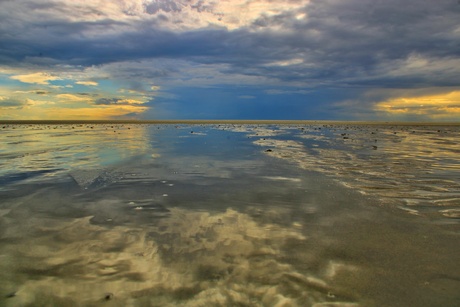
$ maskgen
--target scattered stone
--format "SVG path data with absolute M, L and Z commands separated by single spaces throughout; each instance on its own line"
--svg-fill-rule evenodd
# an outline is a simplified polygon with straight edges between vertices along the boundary
M 113 297 L 114 296 L 113 293 L 107 293 L 104 295 L 104 299 L 107 300 L 111 300 Z
M 374 145 L 372 146 L 373 148 L 373 150 L 377 150 L 378 147 Z
M 272 149 L 268 149 L 266 150 L 264 151 L 266 152 L 272 152 Z
M 6 295 L 5 294 L 5 298 L 12 298 L 16 296 L 16 292 L 13 292 L 9 293 Z

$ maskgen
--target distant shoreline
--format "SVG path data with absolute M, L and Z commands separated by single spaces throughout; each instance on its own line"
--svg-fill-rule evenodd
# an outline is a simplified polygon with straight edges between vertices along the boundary
M 0 124 L 4 125 L 13 124 L 29 124 L 52 125 L 75 124 L 262 124 L 264 125 L 269 124 L 288 125 L 292 124 L 307 125 L 386 125 L 409 126 L 460 126 L 460 122 L 403 122 L 381 121 L 343 121 L 321 120 L 0 120 Z

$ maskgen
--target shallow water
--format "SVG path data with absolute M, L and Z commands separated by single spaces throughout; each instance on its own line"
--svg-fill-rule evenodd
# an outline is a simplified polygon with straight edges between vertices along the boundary
M 460 126 L 424 126 L 264 125 L 70 125 L 5 125 L 0 132 L 0 306 L 402 306 L 457 306 L 460 299 L 459 225 L 460 203 Z

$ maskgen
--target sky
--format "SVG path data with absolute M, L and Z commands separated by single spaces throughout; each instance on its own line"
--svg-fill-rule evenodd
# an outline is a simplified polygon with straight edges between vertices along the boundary
M 0 0 L 0 119 L 23 120 L 34 119 L 77 120 L 119 119 L 238 119 L 337 120 L 390 121 L 460 121 L 460 0 L 124 0 Z

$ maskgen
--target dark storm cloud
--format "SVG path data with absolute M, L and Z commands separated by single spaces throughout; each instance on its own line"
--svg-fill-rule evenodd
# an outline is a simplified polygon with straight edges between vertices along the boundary
M 370 79 L 390 86 L 400 81 L 407 86 L 423 86 L 427 83 L 450 84 L 458 70 L 443 71 L 442 77 L 429 74 L 424 76 L 407 71 L 405 76 L 392 76 L 389 72 L 401 65 L 413 55 L 425 58 L 429 61 L 433 61 L 431 69 L 435 71 L 443 61 L 460 58 L 460 37 L 459 32 L 460 4 L 454 0 L 436 1 L 368 1 L 363 0 L 331 1 L 314 1 L 304 10 L 308 17 L 304 20 L 297 21 L 291 16 L 284 16 L 293 31 L 289 34 L 274 38 L 268 32 L 265 36 L 265 45 L 271 44 L 275 50 L 281 50 L 284 57 L 299 57 L 304 59 L 308 66 L 299 65 L 280 68 L 271 67 L 264 70 L 269 74 L 277 74 L 282 80 L 337 81 L 344 85 L 366 84 Z M 284 24 L 278 16 L 263 19 L 264 26 L 268 28 L 272 25 Z M 283 50 L 275 46 L 289 46 Z M 260 26 L 260 22 L 255 22 L 254 27 Z
M 165 16 L 160 15 L 147 21 L 120 21 L 105 19 L 93 22 L 71 22 L 58 16 L 40 17 L 39 12 L 50 8 L 65 12 L 65 4 L 33 3 L 18 1 L 19 5 L 24 5 L 34 17 L 29 20 L 26 14 L 9 14 L 5 11 L 1 12 L 0 31 L 0 64 L 13 65 L 28 63 L 40 66 L 40 58 L 50 59 L 41 63 L 66 64 L 85 67 L 127 61 L 161 58 L 179 59 L 206 64 L 228 64 L 225 73 L 255 76 L 267 76 L 283 82 L 307 86 L 333 85 L 338 86 L 371 86 L 375 85 L 391 87 L 449 86 L 458 85 L 457 78 L 460 68 L 444 69 L 449 60 L 458 60 L 460 53 L 460 3 L 456 0 L 409 0 L 401 1 L 349 0 L 345 1 L 329 0 L 315 0 L 300 10 L 289 11 L 273 16 L 263 15 L 249 26 L 232 31 L 222 28 L 212 28 L 174 32 L 161 26 Z M 167 12 L 180 12 L 185 2 L 169 1 L 155 1 L 145 8 L 148 14 Z M 410 61 L 426 61 L 425 71 Z M 164 70 L 157 78 L 165 77 L 170 73 Z M 296 17 L 305 12 L 305 19 Z M 197 11 L 211 9 L 203 6 Z M 442 75 L 435 75 L 439 71 L 443 71 Z M 290 64 L 293 59 L 299 62 Z

